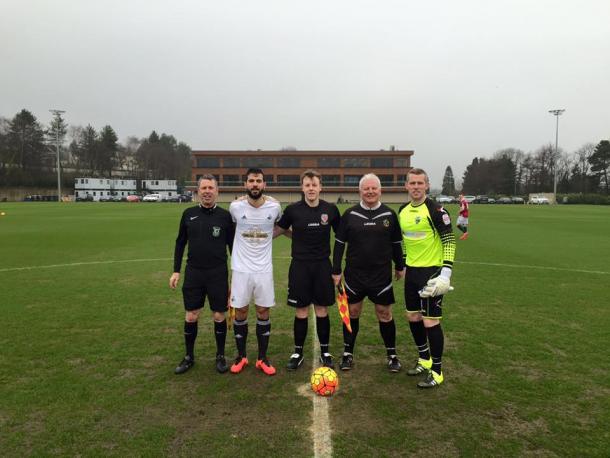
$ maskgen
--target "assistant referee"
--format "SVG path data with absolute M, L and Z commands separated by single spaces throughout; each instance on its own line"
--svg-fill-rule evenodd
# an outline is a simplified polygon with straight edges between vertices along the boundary
M 215 205 L 218 194 L 218 183 L 213 175 L 205 174 L 198 180 L 198 196 L 201 204 L 185 210 L 181 218 L 178 235 L 176 239 L 174 257 L 174 271 L 169 281 L 170 288 L 175 289 L 179 283 L 182 260 L 187 243 L 188 251 L 184 281 L 182 289 L 185 311 L 184 336 L 186 355 L 175 369 L 175 374 L 186 373 L 194 364 L 194 347 L 198 329 L 198 318 L 207 296 L 213 316 L 216 342 L 216 370 L 220 373 L 226 373 L 228 368 L 224 354 L 227 330 L 225 313 L 227 309 L 228 293 L 227 247 L 231 252 L 235 231 L 231 216 L 228 211 Z

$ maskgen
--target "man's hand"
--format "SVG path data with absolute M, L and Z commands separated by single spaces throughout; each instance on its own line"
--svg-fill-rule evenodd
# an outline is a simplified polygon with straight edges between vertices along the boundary
M 395 280 L 399 280 L 405 277 L 406 273 L 406 267 L 401 270 L 395 270 Z
M 438 276 L 428 281 L 426 286 L 419 292 L 420 297 L 424 298 L 440 296 L 445 294 L 453 289 L 450 285 L 450 281 L 448 277 Z
M 172 274 L 169 281 L 169 285 L 171 289 L 175 289 L 177 287 L 180 277 L 180 273 L 176 272 Z
M 340 282 L 342 277 L 342 274 L 332 274 L 332 278 L 335 286 L 339 285 Z

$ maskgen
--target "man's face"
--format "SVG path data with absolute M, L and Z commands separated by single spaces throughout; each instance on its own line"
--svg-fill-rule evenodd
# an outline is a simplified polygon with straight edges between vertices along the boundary
M 265 184 L 262 174 L 248 174 L 245 185 L 247 195 L 251 198 L 255 200 L 259 199 L 262 195 L 265 188 Z
M 363 181 L 361 185 L 359 190 L 360 196 L 362 200 L 368 207 L 372 207 L 376 205 L 379 201 L 381 196 L 381 187 L 376 179 L 370 178 Z
M 213 207 L 215 203 L 218 196 L 218 189 L 215 180 L 201 179 L 198 190 L 198 194 L 201 204 L 205 207 Z
M 318 177 L 309 178 L 311 177 L 304 177 L 302 184 L 302 192 L 304 193 L 305 199 L 309 202 L 315 202 L 318 200 L 321 190 L 321 185 Z
M 412 200 L 419 201 L 425 198 L 428 187 L 428 182 L 427 178 L 425 174 L 408 174 L 407 179 L 405 186 L 407 191 L 409 195 Z

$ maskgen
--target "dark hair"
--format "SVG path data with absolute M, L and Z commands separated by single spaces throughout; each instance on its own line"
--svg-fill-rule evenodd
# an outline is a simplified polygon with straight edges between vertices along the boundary
M 419 168 L 413 168 L 409 170 L 407 174 L 407 182 L 408 180 L 408 175 L 412 174 L 415 175 L 425 175 L 426 179 L 427 182 L 429 178 L 427 174 L 423 169 Z
M 204 174 L 200 176 L 197 182 L 197 187 L 198 189 L 200 185 L 202 180 L 210 180 L 215 182 L 216 187 L 218 187 L 218 182 L 214 175 L 210 174 Z
M 321 181 L 322 177 L 320 173 L 312 169 L 308 169 L 301 174 L 301 184 L 302 184 L 305 177 L 312 179 L 315 177 L 317 177 L 321 183 Z
M 253 174 L 257 175 L 259 174 L 263 176 L 263 181 L 265 181 L 264 173 L 262 169 L 261 168 L 251 167 L 246 172 L 246 181 L 248 176 L 248 175 Z

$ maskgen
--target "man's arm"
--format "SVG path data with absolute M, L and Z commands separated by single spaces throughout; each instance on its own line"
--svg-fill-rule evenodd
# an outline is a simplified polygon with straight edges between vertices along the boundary
M 455 237 L 452 230 L 450 216 L 443 207 L 428 208 L 435 228 L 438 232 L 441 238 L 443 263 L 440 274 L 436 277 L 430 280 L 420 293 L 420 297 L 431 297 L 443 295 L 452 290 L 450 283 L 455 254 Z
M 280 225 L 275 225 L 273 229 L 273 239 L 274 239 L 281 235 L 284 235 L 290 238 L 292 238 L 292 230 L 290 229 L 285 229 L 279 226 Z
M 336 285 L 340 281 L 342 270 L 342 261 L 348 236 L 347 225 L 347 217 L 345 213 L 340 222 L 338 229 L 335 234 L 335 241 L 333 251 L 333 268 L 332 273 Z
M 176 239 L 175 245 L 174 256 L 174 271 L 170 279 L 169 284 L 170 288 L 175 289 L 177 285 L 180 278 L 180 273 L 184 251 L 188 240 L 187 228 L 185 222 L 185 214 L 183 214 L 180 221 L 178 235 Z
M 405 264 L 403 246 L 403 239 L 399 221 L 396 213 L 392 211 L 392 232 L 391 236 L 392 244 L 392 256 L 396 272 L 402 272 L 405 268 Z M 403 275 L 401 276 L 397 273 L 397 279 L 402 278 Z

